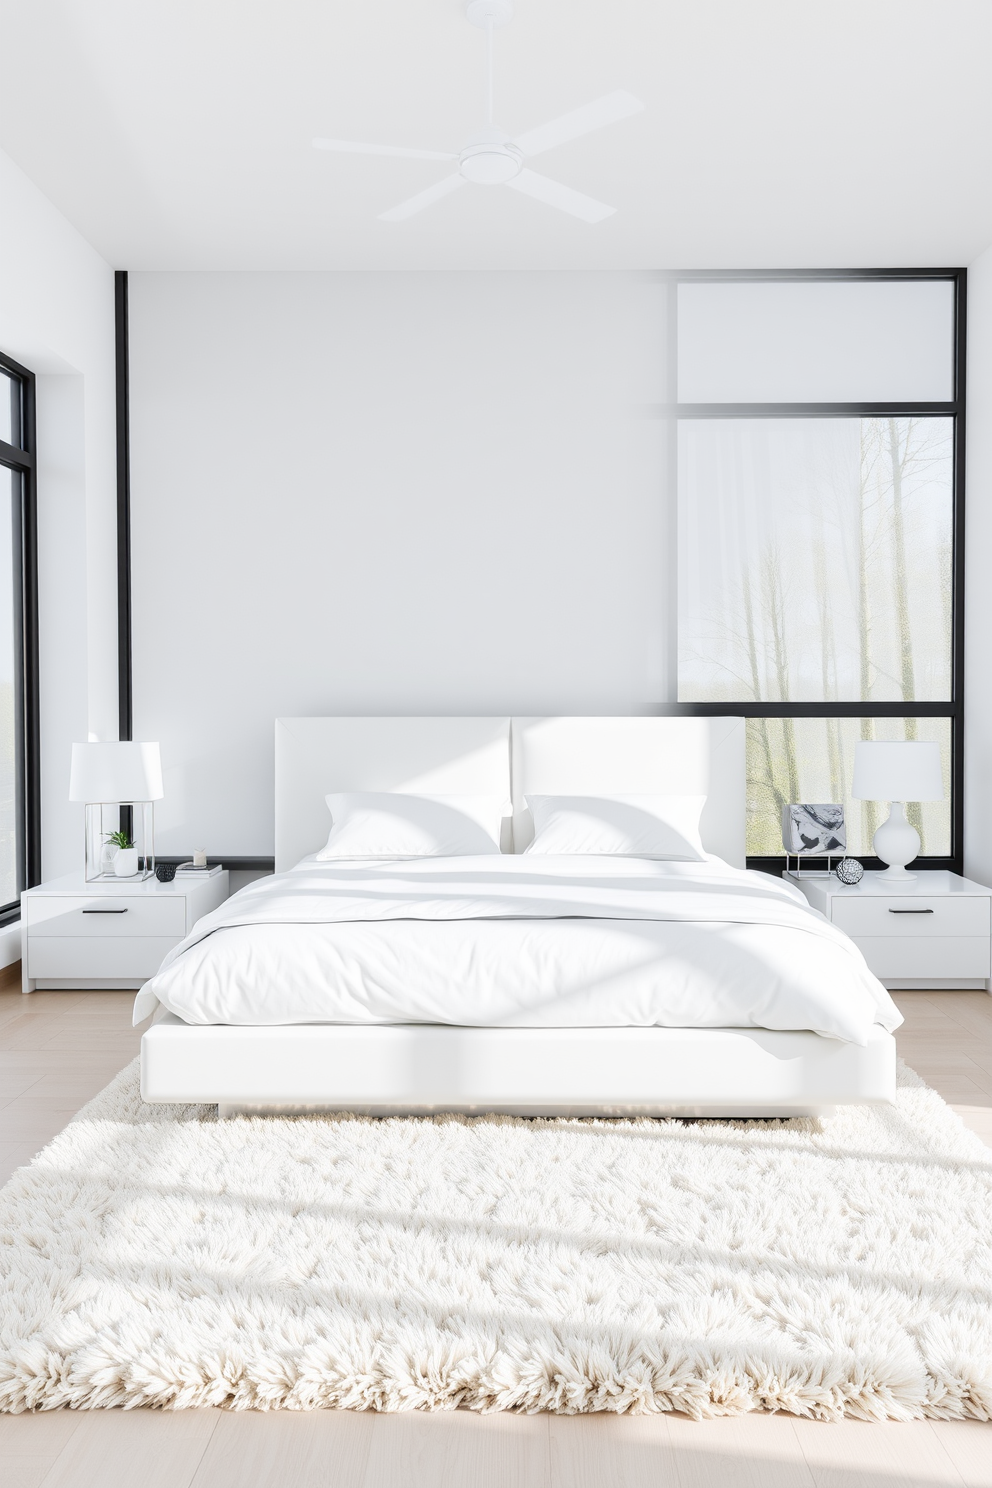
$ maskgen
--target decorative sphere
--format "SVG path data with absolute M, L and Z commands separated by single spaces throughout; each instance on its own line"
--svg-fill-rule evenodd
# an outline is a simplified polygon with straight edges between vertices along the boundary
M 863 865 L 857 859 L 846 857 L 837 865 L 836 874 L 839 880 L 846 885 L 855 885 L 861 881 L 864 875 Z
M 156 867 L 155 871 L 157 880 L 164 883 L 174 881 L 176 874 L 176 864 L 171 864 L 159 863 Z

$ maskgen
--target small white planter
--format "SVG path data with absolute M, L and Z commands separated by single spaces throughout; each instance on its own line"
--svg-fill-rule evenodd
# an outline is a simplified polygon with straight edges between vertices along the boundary
M 138 848 L 119 849 L 114 860 L 114 874 L 119 877 L 130 877 L 136 875 L 138 871 Z

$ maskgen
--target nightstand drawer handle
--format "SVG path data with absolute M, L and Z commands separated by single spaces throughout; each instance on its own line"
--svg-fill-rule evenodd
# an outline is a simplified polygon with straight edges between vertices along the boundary
M 127 907 L 123 908 L 88 908 L 81 911 L 84 914 L 124 914 L 128 912 Z
M 934 914 L 933 908 L 909 909 L 896 909 L 889 907 L 889 913 L 898 914 Z

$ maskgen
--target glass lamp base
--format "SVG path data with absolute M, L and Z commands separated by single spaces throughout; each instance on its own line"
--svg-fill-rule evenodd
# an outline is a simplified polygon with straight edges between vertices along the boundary
M 99 882 L 126 884 L 146 881 L 155 874 L 154 839 L 154 802 L 136 802 L 132 803 L 87 803 L 85 807 L 84 844 L 84 879 L 86 883 Z M 134 874 L 119 875 L 104 861 L 104 848 L 108 837 L 120 827 L 120 808 L 122 804 L 131 805 L 134 815 L 132 836 L 137 849 L 138 865 Z

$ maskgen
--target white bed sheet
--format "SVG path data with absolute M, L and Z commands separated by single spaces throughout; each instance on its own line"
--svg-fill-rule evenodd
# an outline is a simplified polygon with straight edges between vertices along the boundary
M 742 872 L 713 857 L 701 865 L 603 857 L 520 858 L 508 856 L 340 865 L 305 859 L 292 871 L 251 884 L 196 926 L 136 998 L 136 1023 L 160 1004 L 190 1024 L 277 1025 L 299 1023 L 365 1024 L 424 1023 L 504 1027 L 662 1027 L 804 1029 L 864 1046 L 874 1024 L 891 1031 L 903 1020 L 852 941 L 809 907 L 798 890 L 769 875 Z

